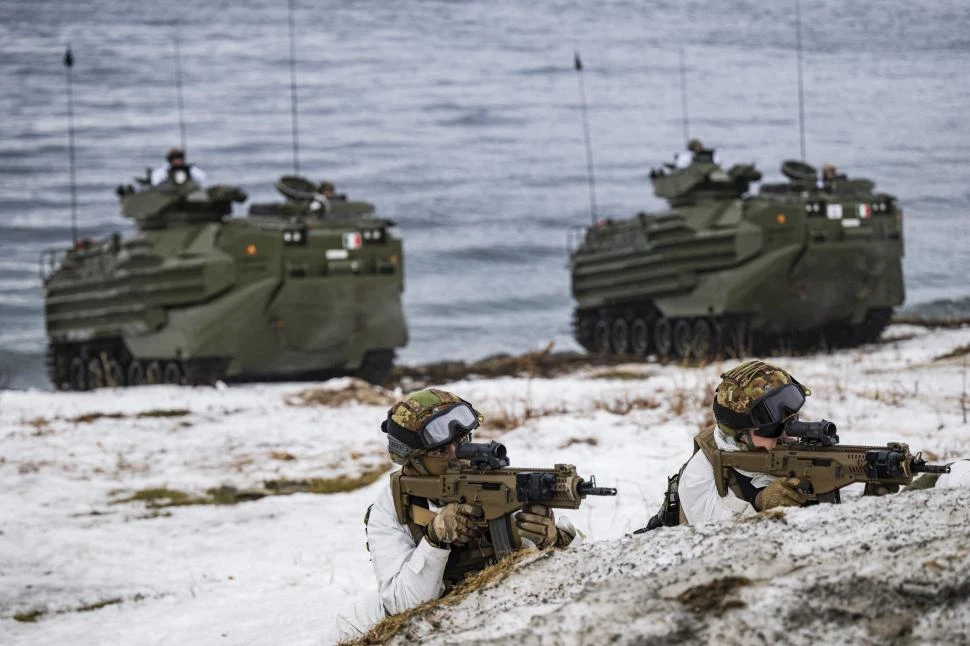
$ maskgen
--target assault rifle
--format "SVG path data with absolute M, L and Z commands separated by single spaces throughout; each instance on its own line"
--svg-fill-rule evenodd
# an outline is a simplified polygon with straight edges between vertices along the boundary
M 791 439 L 780 443 L 771 451 L 720 451 L 714 469 L 721 477 L 716 478 L 718 493 L 723 497 L 727 492 L 727 473 L 731 468 L 783 477 L 796 477 L 800 479 L 798 490 L 807 495 L 809 501 L 839 503 L 841 488 L 854 483 L 872 483 L 876 485 L 910 485 L 917 473 L 950 473 L 949 465 L 930 465 L 920 454 L 912 455 L 907 444 L 894 442 L 881 446 L 866 446 L 838 445 L 837 425 L 826 420 L 818 422 L 788 422 L 784 433 Z
M 452 462 L 445 473 L 440 475 L 406 475 L 400 472 L 391 475 L 391 484 L 398 520 L 403 524 L 409 521 L 408 508 L 416 509 L 412 499 L 430 499 L 443 506 L 453 502 L 475 504 L 483 509 L 495 558 L 500 559 L 514 550 L 511 526 L 511 515 L 527 504 L 536 503 L 552 508 L 578 509 L 586 496 L 613 496 L 617 494 L 616 488 L 597 487 L 593 476 L 587 481 L 577 475 L 575 465 L 558 464 L 551 468 L 510 468 L 505 446 L 493 441 L 488 444 L 480 443 L 467 443 L 457 446 L 456 453 L 458 458 L 468 463 Z M 430 521 L 431 515 L 427 511 L 424 520 Z M 414 521 L 425 524 L 415 515 Z

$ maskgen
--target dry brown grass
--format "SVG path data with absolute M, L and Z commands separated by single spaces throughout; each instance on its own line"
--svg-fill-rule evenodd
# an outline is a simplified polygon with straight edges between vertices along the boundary
M 658 399 L 651 397 L 633 396 L 628 393 L 610 398 L 594 400 L 593 405 L 594 409 L 601 410 L 617 415 L 626 415 L 635 410 L 652 409 L 660 408 L 661 404 Z
M 354 639 L 341 641 L 339 646 L 367 646 L 385 644 L 397 635 L 402 628 L 414 618 L 424 617 L 439 608 L 454 606 L 476 591 L 498 583 L 507 578 L 516 567 L 519 562 L 536 554 L 535 550 L 519 550 L 497 563 L 469 576 L 458 586 L 445 596 L 428 602 L 404 612 L 384 618 L 363 635 Z M 541 554 L 548 555 L 550 550 Z
M 482 412 L 485 419 L 480 429 L 475 432 L 476 436 L 483 437 L 491 437 L 510 430 L 520 427 L 530 420 L 560 414 L 565 414 L 569 411 L 564 403 L 557 408 L 542 408 L 534 406 L 527 400 L 522 402 L 521 406 L 509 406 L 496 410 L 487 410 Z
M 630 381 L 645 380 L 651 377 L 655 373 L 649 372 L 641 372 L 619 369 L 612 369 L 594 374 L 591 378 L 603 380 L 611 380 Z
M 390 406 L 396 401 L 396 397 L 390 392 L 359 379 L 353 379 L 346 387 L 339 389 L 317 388 L 306 389 L 294 395 L 287 396 L 284 400 L 287 405 L 296 407 L 317 406 L 338 407 L 353 403 L 380 406 Z
M 110 419 L 115 420 L 132 418 L 165 418 L 180 417 L 189 415 L 190 411 L 186 409 L 152 409 L 129 416 L 122 413 L 109 413 L 97 412 L 87 413 L 67 420 L 76 424 L 86 423 L 89 424 L 101 419 Z
M 564 449 L 573 446 L 583 444 L 594 447 L 599 445 L 599 441 L 594 437 L 578 438 L 574 437 L 570 438 L 560 445 L 559 449 Z
M 934 357 L 932 361 L 935 362 L 943 361 L 949 359 L 958 358 L 970 355 L 970 344 L 961 346 L 941 355 Z
M 191 494 L 181 490 L 164 487 L 139 490 L 130 495 L 110 501 L 109 504 L 121 504 L 131 502 L 144 502 L 146 507 L 153 510 L 171 507 L 206 505 L 232 505 L 255 500 L 270 496 L 289 495 L 296 493 L 328 494 L 349 492 L 370 485 L 387 472 L 386 464 L 365 469 L 360 474 L 353 476 L 343 475 L 331 478 L 283 479 L 265 480 L 260 487 L 241 488 L 225 485 L 208 489 L 202 494 Z
M 86 424 L 92 423 L 100 419 L 124 419 L 126 416 L 120 413 L 111 413 L 91 412 L 68 419 L 75 424 L 88 423 Z

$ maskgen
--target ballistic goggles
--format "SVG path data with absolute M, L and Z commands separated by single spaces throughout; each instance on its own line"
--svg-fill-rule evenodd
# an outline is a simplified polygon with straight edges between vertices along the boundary
M 716 419 L 735 429 L 753 429 L 754 434 L 762 437 L 777 438 L 784 432 L 784 423 L 796 415 L 806 401 L 806 391 L 800 383 L 792 379 L 792 383 L 767 392 L 755 401 L 747 414 L 735 412 L 721 405 L 715 400 L 713 406 Z
M 449 444 L 467 435 L 474 429 L 479 426 L 479 415 L 468 403 L 459 403 L 429 418 L 419 432 L 415 433 L 399 426 L 391 419 L 387 420 L 383 426 L 383 430 L 412 449 L 432 450 Z

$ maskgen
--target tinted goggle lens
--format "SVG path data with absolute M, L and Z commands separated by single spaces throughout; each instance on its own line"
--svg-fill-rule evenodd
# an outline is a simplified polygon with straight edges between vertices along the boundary
M 478 426 L 478 416 L 467 404 L 460 404 L 429 420 L 421 432 L 421 438 L 425 448 L 435 448 L 449 443 L 466 434 Z
M 805 403 L 805 395 L 802 389 L 796 384 L 788 384 L 779 389 L 769 392 L 756 401 L 750 412 L 751 418 L 756 427 L 755 434 L 764 437 L 779 437 L 783 431 L 783 423 L 798 412 Z

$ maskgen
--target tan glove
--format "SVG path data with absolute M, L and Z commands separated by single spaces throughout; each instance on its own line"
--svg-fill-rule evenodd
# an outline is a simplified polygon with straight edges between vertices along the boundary
M 559 533 L 555 521 L 553 511 L 544 505 L 536 504 L 528 504 L 515 514 L 514 519 L 515 526 L 520 538 L 526 538 L 536 545 L 541 550 L 558 544 Z
M 755 507 L 758 511 L 762 511 L 781 506 L 799 506 L 805 503 L 807 499 L 806 495 L 797 490 L 799 479 L 794 477 L 777 479 L 770 484 L 757 494 L 755 501 Z
M 470 540 L 478 537 L 483 530 L 482 526 L 476 524 L 476 520 L 482 518 L 484 514 L 481 506 L 468 504 L 450 503 L 440 510 L 427 528 L 427 539 L 434 547 L 447 547 L 451 545 L 464 545 Z

